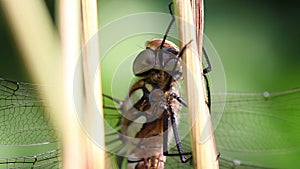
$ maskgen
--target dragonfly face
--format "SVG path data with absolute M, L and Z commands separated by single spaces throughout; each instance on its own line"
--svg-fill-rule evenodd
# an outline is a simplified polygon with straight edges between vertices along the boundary
M 147 75 L 149 71 L 154 70 L 160 70 L 160 73 L 164 72 L 176 79 L 177 79 L 181 78 L 182 74 L 182 68 L 180 65 L 180 59 L 178 56 L 179 52 L 179 48 L 173 43 L 169 41 L 166 40 L 163 46 L 161 46 L 163 39 L 153 39 L 147 43 L 146 50 L 142 51 L 135 59 L 133 65 L 133 71 L 136 76 L 143 76 Z M 166 81 L 166 78 L 161 80 Z
M 163 150 L 163 143 L 164 125 L 167 126 L 168 133 L 171 133 L 171 123 L 169 123 L 170 113 L 170 106 L 178 124 L 178 113 L 180 109 L 180 102 L 173 97 L 173 95 L 179 96 L 178 92 L 174 86 L 174 83 L 181 78 L 181 73 L 180 58 L 178 57 L 179 51 L 176 45 L 169 41 L 166 41 L 161 50 L 160 47 L 163 39 L 153 39 L 147 43 L 147 48 L 138 55 L 134 62 L 133 69 L 136 76 L 140 77 L 140 79 L 132 85 L 121 109 L 123 115 L 121 133 L 124 137 L 122 139 L 125 145 L 120 151 L 128 156 L 128 168 L 153 168 L 162 169 L 166 160 Z M 170 139 L 172 135 L 168 134 Z

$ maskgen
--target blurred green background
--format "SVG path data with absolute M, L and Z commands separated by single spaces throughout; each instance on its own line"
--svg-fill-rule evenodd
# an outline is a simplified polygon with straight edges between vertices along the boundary
M 292 0 L 285 1 L 279 0 L 248 0 L 244 1 L 234 0 L 205 0 L 205 33 L 214 45 L 222 61 L 225 71 L 228 91 L 251 91 L 251 92 L 268 90 L 269 91 L 285 89 L 300 86 L 300 60 L 299 56 L 300 50 L 299 46 L 300 42 L 300 3 Z M 0 7 L 0 77 L 7 79 L 19 81 L 30 81 L 26 71 L 26 67 L 23 63 L 4 16 L 3 10 Z M 144 0 L 99 0 L 99 15 L 100 27 L 104 26 L 112 21 L 128 15 L 143 12 L 160 12 L 169 13 L 167 8 L 169 1 L 154 0 L 150 1 Z M 46 4 L 54 20 L 54 10 L 55 5 L 53 0 L 46 0 Z M 139 49 L 145 43 L 136 42 Z M 290 164 L 290 166 L 297 166 L 297 164 Z M 26 24 L 23 28 L 26 29 Z M 144 42 L 150 39 L 145 39 Z
M 228 91 L 251 91 L 274 90 L 293 87 L 300 85 L 300 78 L 296 78 L 300 71 L 299 65 L 300 59 L 298 56 L 300 49 L 298 45 L 300 41 L 300 35 L 299 31 L 300 25 L 299 13 L 297 11 L 300 6 L 296 1 L 244 1 L 230 0 L 226 1 L 216 0 L 207 0 L 205 3 L 205 33 L 214 45 L 224 65 L 228 89 Z M 170 1 L 157 1 L 133 0 L 125 2 L 114 0 L 112 1 L 100 1 L 99 9 L 102 14 L 99 19 L 102 26 L 123 16 L 140 12 L 163 12 L 168 13 L 167 5 Z
M 220 56 L 224 66 L 227 80 L 227 86 L 230 91 L 252 91 L 280 89 L 294 87 L 300 85 L 300 78 L 297 76 L 300 72 L 299 64 L 300 60 L 298 56 L 300 51 L 299 45 L 300 37 L 300 15 L 298 11 L 300 6 L 297 1 L 263 0 L 249 0 L 245 1 L 231 0 L 224 1 L 218 0 L 207 0 L 205 3 L 205 33 L 212 42 Z M 143 12 L 163 12 L 168 13 L 167 5 L 170 1 L 165 1 L 155 0 L 151 1 L 141 0 L 129 0 L 125 1 L 117 0 L 112 0 L 108 1 L 100 0 L 99 5 L 100 15 L 99 20 L 101 26 L 121 17 L 131 14 Z M 1 50 L 0 63 L 0 76 L 6 78 L 16 80 L 26 80 L 26 67 L 21 61 L 17 47 L 13 40 L 2 9 L 0 9 L 0 46 Z M 45 0 L 54 19 L 54 0 Z M 26 29 L 26 24 L 23 28 Z

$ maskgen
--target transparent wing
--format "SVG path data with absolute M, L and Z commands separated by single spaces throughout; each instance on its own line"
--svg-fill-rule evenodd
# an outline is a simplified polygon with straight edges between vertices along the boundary
M 45 115 L 43 106 L 43 100 L 37 97 L 36 92 L 37 92 L 36 85 L 31 84 L 27 83 L 16 82 L 0 79 L 0 129 L 0 145 L 35 145 L 56 142 L 55 132 L 53 128 L 49 127 L 48 121 L 49 121 L 48 117 Z
M 119 130 L 121 129 L 120 121 L 121 123 L 121 114 L 120 110 L 119 110 L 122 103 L 122 101 L 116 99 L 108 95 L 103 94 L 103 106 L 105 122 L 105 141 L 107 153 L 106 158 L 106 164 L 110 164 L 111 168 L 116 169 L 121 168 L 124 159 L 123 158 L 116 155 L 117 152 L 122 148 L 123 144 L 121 140 L 121 138 L 119 134 Z
M 225 169 L 230 168 L 240 169 L 257 168 L 286 168 L 292 166 L 297 166 L 297 161 L 293 161 L 292 156 L 299 157 L 300 153 L 300 135 L 299 131 L 300 113 L 300 88 L 277 92 L 247 93 L 240 93 L 212 94 L 213 102 L 212 106 L 217 106 L 225 101 L 222 99 L 218 101 L 219 96 L 226 96 L 226 106 L 220 122 L 213 125 L 216 125 L 215 136 L 218 150 L 221 154 L 219 159 L 220 167 Z M 0 78 L 0 138 L 0 150 L 24 147 L 31 147 L 40 146 L 44 153 L 31 153 L 31 155 L 21 155 L 25 152 L 20 152 L 19 155 L 11 155 L 3 156 L 3 150 L 0 154 L 0 168 L 59 168 L 60 157 L 60 153 L 57 147 L 46 147 L 56 142 L 55 131 L 48 123 L 48 118 L 43 112 L 44 101 L 36 96 L 36 88 L 41 86 L 25 83 L 19 83 L 6 80 Z M 111 109 L 105 108 L 105 116 L 107 124 L 116 131 L 120 127 L 119 122 L 121 116 L 119 111 Z M 188 153 L 191 149 L 189 139 L 189 134 L 186 134 L 185 129 L 188 124 L 184 115 L 188 113 L 183 109 L 181 115 L 179 128 L 184 148 Z M 181 163 L 178 157 L 167 157 L 166 168 L 192 168 L 192 163 Z M 111 133 L 110 141 L 112 149 L 117 148 L 121 145 L 118 141 L 119 137 Z M 119 160 L 110 155 L 114 160 L 113 164 L 115 167 Z M 169 151 L 176 152 L 176 148 Z M 118 107 L 115 103 L 112 107 Z M 217 113 L 221 112 L 212 112 L 212 114 Z
M 216 129 L 214 134 L 216 139 L 217 149 L 220 153 L 219 162 L 221 169 L 256 169 L 279 168 L 298 168 L 297 160 L 293 156 L 298 157 L 300 154 L 300 128 L 299 124 L 300 120 L 300 88 L 286 90 L 275 92 L 239 93 L 218 93 L 212 94 L 213 106 L 222 106 L 226 99 L 225 108 L 223 113 L 211 111 L 212 116 L 222 114 L 221 120 L 213 122 Z M 192 168 L 192 163 L 180 163 L 179 158 L 167 158 L 166 168 Z M 179 130 L 185 130 L 188 125 L 185 115 L 186 110 L 182 109 L 183 116 L 180 120 Z M 182 138 L 184 149 L 188 151 L 191 150 L 188 135 Z M 212 110 L 220 110 L 220 109 L 212 107 Z M 172 151 L 176 151 L 175 147 Z
M 300 154 L 300 135 L 299 131 L 300 113 L 300 88 L 297 88 L 288 90 L 276 92 L 246 93 L 237 93 L 215 94 L 216 99 L 218 95 L 226 95 L 226 103 L 224 112 L 220 122 L 217 126 L 215 133 L 215 136 L 218 150 L 221 154 L 220 160 L 221 168 L 286 168 L 292 168 L 296 166 L 297 161 L 292 160 L 294 155 L 299 156 Z M 215 105 L 219 104 L 217 99 Z
M 54 128 L 48 124 L 49 119 L 44 112 L 44 104 L 43 100 L 37 97 L 37 87 L 43 87 L 37 85 L 26 83 L 10 81 L 0 78 L 0 168 L 59 168 L 60 152 L 57 148 L 56 144 L 57 140 Z
M 43 169 L 47 169 L 59 168 L 59 164 L 61 160 L 60 158 L 61 154 L 62 153 L 58 150 L 50 150 L 52 151 L 47 151 L 43 153 L 34 155 L 32 156 L 24 156 L 12 158 L 0 158 L 0 168 L 19 169 L 26 169 L 30 168 Z

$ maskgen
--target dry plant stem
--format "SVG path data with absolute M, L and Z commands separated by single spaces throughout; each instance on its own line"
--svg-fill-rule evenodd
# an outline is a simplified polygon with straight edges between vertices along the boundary
M 60 57 L 59 38 L 43 1 L 29 0 L 25 1 L 21 0 L 17 0 L 13 1 L 9 0 L 3 0 L 1 3 L 10 25 L 14 38 L 30 73 L 35 83 L 42 84 L 47 84 L 52 86 L 46 89 L 42 87 L 39 91 L 40 96 L 47 101 L 47 112 L 50 114 L 52 122 L 58 128 L 59 136 L 63 136 L 65 132 L 62 122 L 68 118 L 68 113 L 64 110 L 63 97 L 65 97 L 60 95 L 63 93 L 63 89 L 56 86 L 61 86 L 62 77 L 61 74 L 61 62 L 58 60 Z
M 185 53 L 184 59 L 186 64 L 184 75 L 187 94 L 188 108 L 190 115 L 190 120 L 192 127 L 192 137 L 193 157 L 194 167 L 198 169 L 217 169 L 218 167 L 217 154 L 213 134 L 213 130 L 211 125 L 211 121 L 208 107 L 206 103 L 206 94 L 203 76 L 202 72 L 201 56 L 203 29 L 203 23 L 202 16 L 198 16 L 197 18 L 194 18 L 196 7 L 197 5 L 197 10 L 203 11 L 203 1 L 194 1 L 192 2 L 194 10 L 192 10 L 192 6 L 190 1 L 178 0 L 175 4 L 180 18 L 182 19 L 179 23 L 179 37 L 182 41 L 183 45 L 187 44 L 188 42 L 192 40 L 192 42 L 188 47 Z M 198 20 L 196 28 L 195 24 L 195 20 Z M 202 12 L 196 12 L 202 15 Z M 197 33 L 197 31 L 197 27 L 199 29 Z
M 100 63 L 99 48 L 98 26 L 98 22 L 97 15 L 98 17 L 97 6 L 97 0 L 81 0 L 82 26 L 81 42 L 83 51 L 82 52 L 83 83 L 84 83 L 84 107 L 83 107 L 85 115 L 85 123 L 91 128 L 90 130 L 94 131 L 95 129 L 94 125 L 100 125 L 104 126 L 103 121 L 99 120 L 103 123 L 101 124 L 93 124 L 94 114 L 99 113 L 102 120 L 103 118 L 103 113 L 102 108 L 99 112 L 96 104 L 91 104 L 96 102 L 92 100 L 96 99 L 100 107 L 104 107 L 102 105 L 102 99 L 101 78 L 100 67 L 98 67 L 96 72 L 93 72 L 95 64 L 98 66 L 98 63 Z M 92 143 L 92 141 L 87 138 L 87 145 L 86 147 L 88 151 L 87 155 L 89 168 L 94 168 L 96 169 L 105 168 L 104 163 L 105 159 L 104 150 Z M 95 131 L 102 136 L 103 140 L 102 141 L 104 144 L 104 131 Z M 91 37 L 94 44 L 87 45 Z
M 64 120 L 66 133 L 64 133 L 63 146 L 63 167 L 67 169 L 68 168 L 87 168 L 88 164 L 87 160 L 86 143 L 83 132 L 81 131 L 80 126 L 76 117 L 75 110 L 73 104 L 73 95 L 74 93 L 73 88 L 75 83 L 79 84 L 83 82 L 79 81 L 74 81 L 74 73 L 75 67 L 77 60 L 80 55 L 80 0 L 58 0 L 59 6 L 59 26 L 61 38 L 61 44 L 63 63 L 63 84 L 64 92 L 65 96 L 64 103 L 68 112 L 69 119 L 65 121 Z
M 53 24 L 43 1 L 30 0 L 22 1 L 24 0 L 13 1 L 7 0 L 2 2 L 3 6 L 7 13 L 8 19 L 12 27 L 13 33 L 25 61 L 32 76 L 36 83 L 51 85 L 48 89 L 42 88 L 39 92 L 48 103 L 47 110 L 51 113 L 51 117 L 57 128 L 63 144 L 63 152 L 66 158 L 63 159 L 65 168 L 84 168 L 82 153 L 78 152 L 80 149 L 80 139 L 78 139 L 78 132 L 79 126 L 76 122 L 76 119 L 72 111 L 72 105 L 68 100 L 67 91 L 71 86 L 67 86 L 66 77 L 62 68 L 58 34 L 56 32 Z M 62 15 L 67 15 L 62 19 L 64 22 L 68 15 L 69 16 L 73 16 L 66 9 Z M 74 48 L 72 40 L 62 42 L 65 48 L 68 42 L 71 42 L 70 46 L 75 52 Z M 61 6 L 74 7 L 72 1 L 70 4 Z M 73 53 L 67 53 L 65 49 L 62 53 L 68 55 L 72 55 Z M 69 47 L 68 52 L 72 51 Z M 75 32 L 71 31 L 69 35 Z M 63 33 L 67 32 L 65 29 Z M 61 38 L 65 40 L 65 37 Z
M 202 46 L 203 37 L 204 21 L 203 0 L 191 0 L 191 5 L 193 16 L 194 24 L 196 28 L 196 42 L 198 46 L 198 53 L 200 57 L 202 52 L 200 46 Z
M 93 161 L 103 161 L 96 150 L 96 152 L 87 153 L 86 148 L 94 146 L 88 141 L 86 137 L 80 129 L 73 107 L 73 92 L 74 68 L 77 60 L 76 56 L 80 56 L 80 1 L 68 0 L 63 0 L 59 1 L 59 13 L 61 42 L 60 42 L 56 31 L 43 1 L 29 0 L 17 0 L 13 1 L 9 0 L 5 0 L 1 2 L 8 18 L 14 36 L 30 72 L 36 83 L 41 84 L 46 84 L 51 86 L 49 89 L 41 88 L 40 93 L 45 100 L 47 100 L 48 105 L 47 109 L 51 114 L 51 119 L 58 129 L 59 134 L 61 138 L 63 146 L 63 167 L 75 169 L 90 168 L 102 168 L 98 165 L 90 164 L 88 160 L 91 156 L 96 155 Z M 93 31 L 86 31 L 92 33 Z
M 84 47 L 85 45 L 91 37 L 92 38 L 98 31 L 98 15 L 97 6 L 98 8 L 97 1 L 95 0 L 81 0 L 81 4 L 82 20 L 82 46 Z

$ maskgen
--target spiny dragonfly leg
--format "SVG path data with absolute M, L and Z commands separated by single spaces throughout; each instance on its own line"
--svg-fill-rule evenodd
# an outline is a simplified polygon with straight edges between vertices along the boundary
M 164 122 L 163 127 L 164 131 L 163 136 L 163 148 L 164 156 L 180 156 L 181 162 L 184 163 L 188 162 L 190 160 L 191 156 L 192 153 L 185 153 L 179 136 L 178 131 L 177 125 L 175 121 L 176 121 L 175 116 L 173 109 L 171 105 L 167 106 L 169 107 L 165 107 L 164 116 Z M 169 117 L 169 113 L 167 112 L 170 112 L 171 123 L 176 144 L 178 150 L 178 154 L 172 154 L 168 153 L 168 131 Z M 188 155 L 190 156 L 187 156 Z

